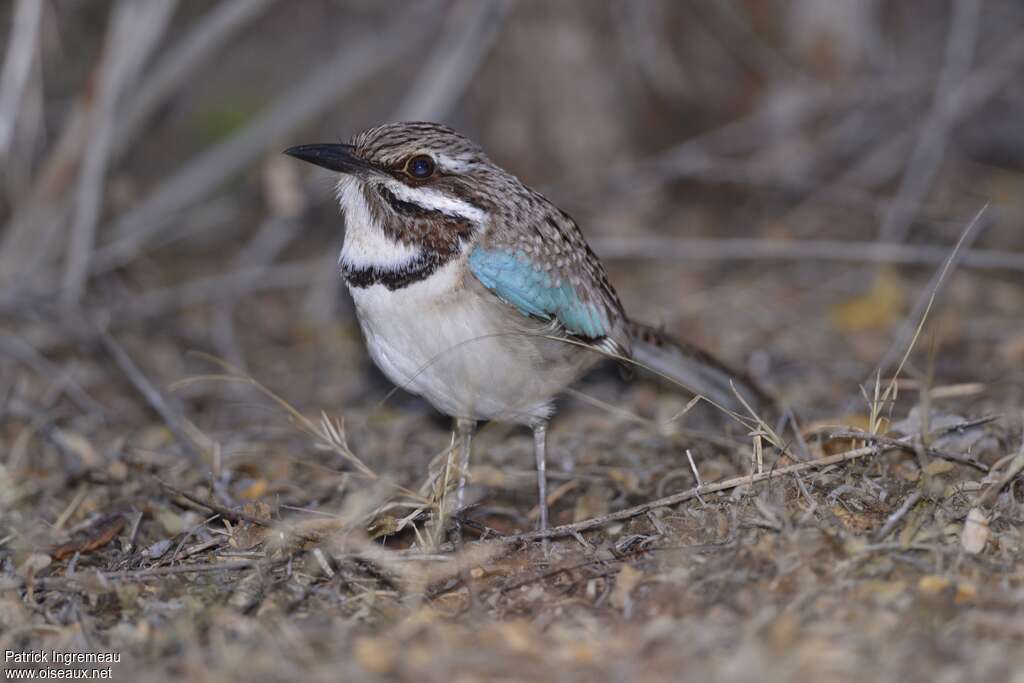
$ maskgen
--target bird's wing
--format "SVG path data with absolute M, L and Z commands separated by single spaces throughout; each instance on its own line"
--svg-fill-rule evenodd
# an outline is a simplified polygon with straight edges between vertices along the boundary
M 628 353 L 628 335 L 624 330 L 625 317 L 617 295 L 608 280 L 602 265 L 585 241 L 578 227 L 567 214 L 559 213 L 524 232 L 501 231 L 494 237 L 475 247 L 468 257 L 469 269 L 484 286 L 505 302 L 517 308 L 522 314 L 557 322 L 568 335 L 608 347 L 606 340 L 614 342 L 611 348 L 620 353 Z

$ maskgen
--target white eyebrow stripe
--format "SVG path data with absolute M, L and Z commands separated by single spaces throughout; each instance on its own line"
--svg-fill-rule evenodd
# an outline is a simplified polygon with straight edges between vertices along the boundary
M 389 179 L 384 182 L 385 186 L 398 199 L 418 206 L 427 210 L 437 211 L 478 224 L 484 223 L 485 215 L 484 211 L 460 199 L 446 195 L 435 190 L 423 187 L 416 188 L 410 187 L 396 180 Z
M 464 172 L 474 167 L 476 164 L 465 159 L 457 157 L 453 157 L 442 153 L 438 153 L 434 155 L 435 161 L 438 167 L 445 171 L 456 172 Z

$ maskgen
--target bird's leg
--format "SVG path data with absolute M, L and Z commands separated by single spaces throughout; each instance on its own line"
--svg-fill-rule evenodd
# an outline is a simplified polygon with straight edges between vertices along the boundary
M 539 529 L 545 532 L 548 528 L 548 512 L 546 492 L 546 443 L 547 421 L 536 423 L 533 427 L 539 501 L 538 499 L 539 513 Z M 542 541 L 543 551 L 546 558 L 549 553 L 549 539 L 545 537 Z
M 475 421 L 459 417 L 456 421 L 456 431 L 459 437 L 460 445 L 459 470 L 459 477 L 456 495 L 456 515 L 463 509 L 465 490 L 471 453 L 472 438 L 476 425 Z

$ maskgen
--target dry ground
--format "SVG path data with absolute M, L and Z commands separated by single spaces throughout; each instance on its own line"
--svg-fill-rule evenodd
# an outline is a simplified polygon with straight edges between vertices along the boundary
M 108 112 L 90 83 L 111 69 L 99 47 L 146 40 L 142 29 L 118 36 L 106 23 L 112 3 L 59 3 L 42 19 L 47 79 L 29 78 L 13 148 L 35 163 L 4 168 L 0 260 L 0 650 L 116 651 L 113 680 L 560 680 L 721 680 L 1024 681 L 1024 153 L 1021 138 L 1024 9 L 1012 2 L 955 2 L 942 14 L 929 2 L 884 3 L 884 33 L 860 42 L 860 59 L 797 39 L 765 3 L 520 3 L 507 13 L 483 11 L 484 2 L 442 3 L 450 11 L 403 19 L 371 3 L 308 1 L 303 15 L 272 1 L 182 3 L 141 83 L 157 83 L 158 67 L 222 6 L 253 13 L 218 36 L 233 49 L 206 55 L 153 96 L 158 106 L 138 112 L 139 91 Z M 522 429 L 486 424 L 475 444 L 468 509 L 442 527 L 438 512 L 450 506 L 449 425 L 416 398 L 393 390 L 371 366 L 334 268 L 341 231 L 328 180 L 276 154 L 288 146 L 410 114 L 453 121 L 478 136 L 493 155 L 577 216 L 632 314 L 710 348 L 775 389 L 799 418 L 756 425 L 729 417 L 642 373 L 601 367 L 564 398 L 550 432 L 551 508 L 558 533 L 546 558 L 536 537 L 531 442 Z M 83 159 L 109 121 L 125 136 L 124 110 L 140 119 L 103 174 Z M 89 193 L 99 198 L 94 250 L 71 238 L 89 234 Z M 28 114 L 45 102 L 49 133 Z M 293 87 L 314 105 L 297 113 Z M 317 73 L 327 57 L 344 67 Z

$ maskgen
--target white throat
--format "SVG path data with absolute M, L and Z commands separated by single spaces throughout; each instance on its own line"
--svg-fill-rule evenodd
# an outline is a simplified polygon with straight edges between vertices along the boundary
M 421 255 L 421 248 L 407 245 L 387 237 L 382 227 L 374 218 L 366 201 L 361 181 L 351 176 L 342 176 L 337 185 L 336 194 L 345 215 L 346 230 L 339 261 L 343 268 L 352 270 L 373 269 L 384 271 L 397 271 L 407 266 Z

